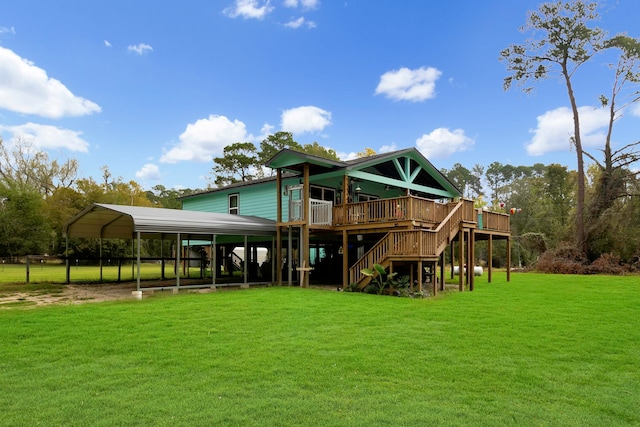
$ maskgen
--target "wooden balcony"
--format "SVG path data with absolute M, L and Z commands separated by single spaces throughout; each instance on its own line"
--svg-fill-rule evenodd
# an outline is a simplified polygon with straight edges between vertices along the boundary
M 328 201 L 309 199 L 310 226 L 334 227 L 345 226 L 369 226 L 369 228 L 383 228 L 391 223 L 395 224 L 404 223 L 413 227 L 429 229 L 436 229 L 449 215 L 458 206 L 459 202 L 439 203 L 433 200 L 412 196 L 400 197 L 337 205 Z M 481 231 L 505 233 L 510 233 L 509 215 L 503 213 L 474 209 L 473 201 L 463 199 L 456 218 L 456 228 L 461 220 Z M 304 221 L 301 201 L 295 199 L 289 206 L 289 222 L 300 223 Z

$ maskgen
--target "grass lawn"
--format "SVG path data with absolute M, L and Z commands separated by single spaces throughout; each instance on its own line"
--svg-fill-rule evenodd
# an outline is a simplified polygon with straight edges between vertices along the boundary
M 29 283 L 66 283 L 66 268 L 64 264 L 43 264 L 32 262 L 29 269 Z M 78 266 L 72 265 L 70 269 L 70 282 L 75 283 L 100 282 L 100 267 L 82 265 Z M 0 269 L 0 283 L 26 283 L 26 264 L 1 264 Z M 161 278 L 161 265 L 154 263 L 141 263 L 141 279 L 146 280 L 157 279 Z M 118 278 L 118 265 L 103 265 L 102 276 L 104 282 L 116 282 Z M 137 279 L 137 267 L 129 264 L 121 266 L 120 277 L 123 282 Z M 165 278 L 175 279 L 174 265 L 167 263 L 165 267 Z M 200 269 L 196 267 L 189 267 L 189 277 L 200 277 Z M 209 271 L 206 269 L 206 276 L 209 277 Z M 184 271 L 181 277 L 186 277 Z
M 510 284 L 498 273 L 490 285 L 483 275 L 473 292 L 454 292 L 422 300 L 284 287 L 166 296 L 118 302 L 0 310 L 0 425 L 193 425 L 290 426 L 331 425 L 349 426 L 502 425 L 595 426 L 640 425 L 640 280 L 636 277 L 572 276 L 513 274 Z

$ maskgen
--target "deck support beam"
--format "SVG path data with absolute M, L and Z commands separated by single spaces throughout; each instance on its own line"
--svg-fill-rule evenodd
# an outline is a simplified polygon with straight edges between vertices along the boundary
M 458 258 L 458 264 L 459 268 L 458 273 L 458 283 L 459 291 L 464 291 L 464 284 L 463 280 L 464 274 L 464 230 L 461 223 L 460 228 L 458 233 L 459 237 Z
M 509 282 L 511 277 L 511 238 L 509 235 L 507 238 L 506 244 L 506 248 L 507 268 L 507 282 Z
M 276 281 L 278 286 L 282 285 L 282 230 L 280 225 L 282 221 L 282 173 L 279 167 L 276 172 L 276 187 L 277 193 L 276 197 L 277 205 L 276 212 L 277 210 L 276 225 L 276 255 L 274 259 L 276 270 Z
M 493 235 L 489 233 L 487 249 L 488 253 L 487 255 L 488 265 L 488 283 L 492 283 L 492 261 L 493 239 Z

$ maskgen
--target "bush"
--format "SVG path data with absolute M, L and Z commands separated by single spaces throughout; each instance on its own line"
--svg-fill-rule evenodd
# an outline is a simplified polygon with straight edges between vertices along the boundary
M 609 253 L 604 253 L 597 259 L 588 267 L 588 273 L 595 274 L 625 274 L 625 269 L 621 265 L 620 261 L 620 257 Z
M 574 246 L 566 244 L 562 244 L 553 250 L 549 250 L 543 253 L 533 267 L 534 270 L 545 273 L 564 274 L 623 274 L 628 270 L 623 267 L 618 256 L 608 253 L 602 255 L 592 263 L 590 264 L 586 256 Z
M 533 268 L 538 271 L 546 273 L 563 274 L 584 274 L 588 261 L 585 255 L 574 246 L 565 244 L 557 247 L 556 249 L 547 251 L 542 254 Z

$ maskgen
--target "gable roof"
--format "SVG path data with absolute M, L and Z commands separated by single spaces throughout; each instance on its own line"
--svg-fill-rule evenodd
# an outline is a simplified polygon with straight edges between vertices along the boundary
M 181 234 L 185 240 L 190 236 L 215 235 L 248 235 L 275 236 L 276 232 L 275 221 L 257 217 L 172 209 L 104 204 L 95 203 L 66 223 L 63 230 L 63 234 L 68 237 L 99 238 L 117 238 L 130 239 L 139 231 L 145 238 L 158 237 L 164 234 Z
M 414 147 L 358 158 L 346 161 L 328 159 L 290 149 L 283 149 L 271 158 L 265 165 L 270 168 L 284 170 L 283 178 L 301 175 L 305 164 L 309 164 L 311 179 L 342 176 L 346 174 L 352 178 L 370 181 L 401 188 L 405 188 L 415 193 L 434 198 L 451 198 L 463 196 L 460 190 L 427 159 Z M 180 198 L 185 199 L 215 192 L 275 181 L 275 176 L 249 181 L 235 183 L 227 186 L 192 194 Z
M 351 177 L 403 188 L 437 198 L 462 196 L 460 190 L 414 147 L 345 161 L 337 161 L 314 156 L 288 149 L 279 152 L 266 163 L 268 167 L 300 172 L 305 162 L 311 165 L 310 174 L 315 176 L 322 175 L 329 176 L 346 174 Z

